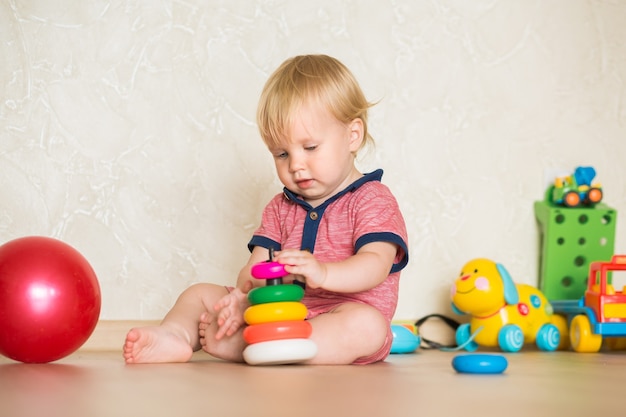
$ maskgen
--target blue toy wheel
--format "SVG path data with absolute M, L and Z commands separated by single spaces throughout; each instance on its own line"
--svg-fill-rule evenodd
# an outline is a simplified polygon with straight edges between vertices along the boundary
M 537 334 L 536 342 L 537 346 L 540 350 L 547 351 L 555 351 L 558 347 L 560 343 L 560 333 L 557 327 L 554 324 L 548 323 L 543 325 L 540 329 Z
M 478 344 L 475 342 L 470 340 L 471 334 L 470 324 L 466 323 L 460 325 L 457 329 L 455 336 L 455 339 L 458 346 L 461 347 L 467 351 L 472 352 L 476 351 L 478 348 Z
M 519 351 L 522 347 L 524 342 L 524 337 L 523 333 L 521 329 L 518 325 L 510 324 L 502 327 L 498 335 L 498 343 L 502 351 L 509 352 L 515 352 Z

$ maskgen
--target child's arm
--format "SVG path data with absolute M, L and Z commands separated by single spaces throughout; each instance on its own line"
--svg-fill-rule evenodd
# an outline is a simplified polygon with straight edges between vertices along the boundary
M 291 274 L 304 276 L 308 286 L 312 288 L 322 288 L 330 291 L 350 293 L 368 290 L 380 284 L 386 279 L 390 272 L 398 250 L 397 245 L 387 242 L 373 242 L 365 245 L 354 255 L 343 261 L 328 263 L 321 263 L 310 253 L 306 251 L 290 249 L 277 252 L 275 260 L 285 265 L 285 270 Z
M 247 293 L 254 287 L 265 283 L 253 278 L 250 273 L 251 267 L 253 264 L 267 260 L 268 250 L 261 247 L 255 247 L 252 252 L 247 264 L 241 270 L 239 274 L 236 286 L 230 293 L 223 297 L 215 304 L 214 309 L 217 313 L 217 323 L 219 328 L 216 334 L 216 339 L 220 339 L 225 336 L 230 336 L 236 333 L 239 328 L 244 324 L 243 315 L 244 311 L 249 305 L 247 298 Z
M 251 288 L 265 285 L 265 281 L 253 278 L 251 274 L 251 269 L 254 264 L 261 262 L 267 261 L 269 256 L 269 251 L 267 248 L 256 246 L 253 249 L 248 261 L 240 271 L 238 277 L 236 286 L 239 288 L 243 288 L 248 285 L 247 282 L 252 282 L 252 286 Z

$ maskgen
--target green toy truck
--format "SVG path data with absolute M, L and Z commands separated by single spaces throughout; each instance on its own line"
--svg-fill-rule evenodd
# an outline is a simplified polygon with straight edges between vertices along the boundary
M 578 167 L 572 175 L 564 177 L 557 177 L 549 192 L 553 203 L 567 207 L 577 207 L 580 205 L 591 206 L 600 202 L 603 197 L 602 186 L 598 183 L 592 183 L 596 173 L 594 167 Z

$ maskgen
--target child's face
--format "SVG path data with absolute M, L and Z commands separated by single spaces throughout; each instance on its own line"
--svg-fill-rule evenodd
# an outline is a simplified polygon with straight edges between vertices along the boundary
M 354 166 L 354 157 L 363 139 L 363 122 L 358 118 L 347 124 L 343 124 L 333 117 L 330 112 L 318 105 L 305 104 L 298 111 L 291 128 L 287 130 L 287 137 L 277 148 L 269 148 L 274 157 L 276 169 L 281 182 L 289 189 L 297 194 L 314 207 L 344 189 L 361 175 Z

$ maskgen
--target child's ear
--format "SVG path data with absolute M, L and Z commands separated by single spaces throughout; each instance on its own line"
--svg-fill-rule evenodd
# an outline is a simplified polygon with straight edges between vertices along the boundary
M 359 150 L 364 139 L 364 127 L 363 122 L 360 118 L 356 118 L 350 122 L 349 126 L 350 142 L 350 151 L 354 153 Z

